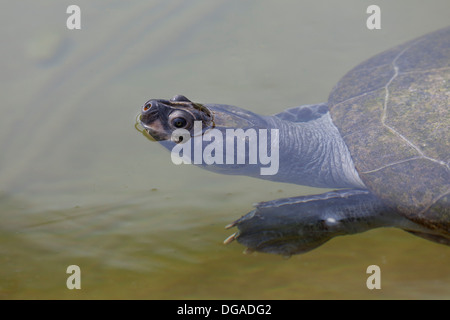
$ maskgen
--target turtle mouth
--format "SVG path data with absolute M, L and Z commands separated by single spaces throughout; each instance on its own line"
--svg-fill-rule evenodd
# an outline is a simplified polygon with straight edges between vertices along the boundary
M 169 135 L 154 129 L 149 126 L 144 124 L 141 121 L 141 126 L 145 128 L 144 129 L 143 134 L 152 141 L 162 141 L 170 139 L 170 137 Z
M 147 126 L 149 125 L 144 124 L 142 121 L 142 116 L 139 112 L 139 114 L 137 114 L 135 124 L 135 129 L 143 135 L 149 140 L 153 142 L 158 141 L 152 136 L 157 134 L 154 132 L 155 131 Z

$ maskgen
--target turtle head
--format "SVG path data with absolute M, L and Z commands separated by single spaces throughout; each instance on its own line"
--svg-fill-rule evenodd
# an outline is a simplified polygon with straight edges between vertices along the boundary
M 234 106 L 219 104 L 204 104 L 193 102 L 184 96 L 178 95 L 169 100 L 161 99 L 150 99 L 143 105 L 135 128 L 151 140 L 156 140 L 167 149 L 171 150 L 171 158 L 174 163 L 179 164 L 177 159 L 181 158 L 184 163 L 192 163 L 212 171 L 229 174 L 258 175 L 262 166 L 267 166 L 267 163 L 257 165 L 254 160 L 259 156 L 255 153 L 259 141 L 257 135 L 260 129 L 268 129 L 268 123 L 264 117 L 243 109 Z M 264 149 L 266 153 L 271 151 L 271 144 Z
M 140 124 L 148 135 L 156 141 L 172 140 L 173 142 L 178 143 L 182 141 L 179 136 L 173 134 L 176 129 L 183 129 L 189 131 L 192 138 L 194 135 L 194 123 L 201 120 L 202 134 L 211 129 L 215 128 L 220 130 L 242 128 L 260 128 L 266 126 L 265 122 L 257 115 L 249 111 L 233 106 L 217 104 L 204 104 L 193 102 L 182 95 L 176 95 L 171 100 L 159 99 L 153 99 L 149 100 L 142 106 L 139 118 Z
M 177 95 L 170 100 L 158 99 L 153 99 L 149 100 L 142 106 L 140 118 L 140 124 L 151 137 L 157 141 L 171 140 L 173 132 L 178 129 L 184 129 L 192 132 L 195 121 L 201 121 L 203 129 L 206 129 L 214 127 L 213 117 L 211 112 L 208 108 L 201 104 L 193 102 L 181 95 Z

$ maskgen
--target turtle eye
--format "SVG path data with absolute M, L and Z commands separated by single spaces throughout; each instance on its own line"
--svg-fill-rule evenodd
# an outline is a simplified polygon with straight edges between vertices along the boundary
M 169 123 L 172 128 L 179 129 L 185 129 L 190 130 L 193 124 L 193 117 L 189 113 L 182 111 L 178 110 L 169 115 Z
M 181 117 L 177 117 L 172 120 L 172 125 L 177 128 L 184 128 L 187 124 L 187 123 L 186 119 L 185 119 Z

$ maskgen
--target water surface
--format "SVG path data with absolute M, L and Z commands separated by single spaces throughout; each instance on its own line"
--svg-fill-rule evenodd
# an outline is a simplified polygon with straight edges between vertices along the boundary
M 358 0 L 334 1 L 260 1 L 77 1 L 82 11 L 82 30 L 70 31 L 65 28 L 67 1 L 9 1 L 2 11 L 0 35 L 3 44 L 1 52 L 0 159 L 0 299 L 62 298 L 197 299 L 285 299 L 407 298 L 450 299 L 449 248 L 414 237 L 400 230 L 380 229 L 353 236 L 334 239 L 317 250 L 288 259 L 266 254 L 242 255 L 243 247 L 236 243 L 224 247 L 222 241 L 231 233 L 223 227 L 251 209 L 254 202 L 284 197 L 323 192 L 322 190 L 239 177 L 221 176 L 189 166 L 173 166 L 167 152 L 160 146 L 147 140 L 134 129 L 134 122 L 141 105 L 150 98 L 168 98 L 181 93 L 195 101 L 234 104 L 262 114 L 277 113 L 288 107 L 325 101 L 333 85 L 354 65 L 392 46 L 448 25 L 449 1 L 377 1 L 382 9 L 382 30 L 370 31 L 365 28 L 366 4 Z M 366 286 L 366 268 L 373 264 L 380 265 L 382 274 L 382 290 L 369 291 Z M 80 266 L 82 273 L 82 290 L 68 290 L 66 268 L 74 264 Z

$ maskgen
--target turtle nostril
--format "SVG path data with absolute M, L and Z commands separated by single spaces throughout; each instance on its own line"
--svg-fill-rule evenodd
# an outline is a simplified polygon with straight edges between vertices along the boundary
M 152 103 L 148 103 L 144 105 L 142 109 L 143 112 L 146 112 L 151 109 L 152 105 Z

